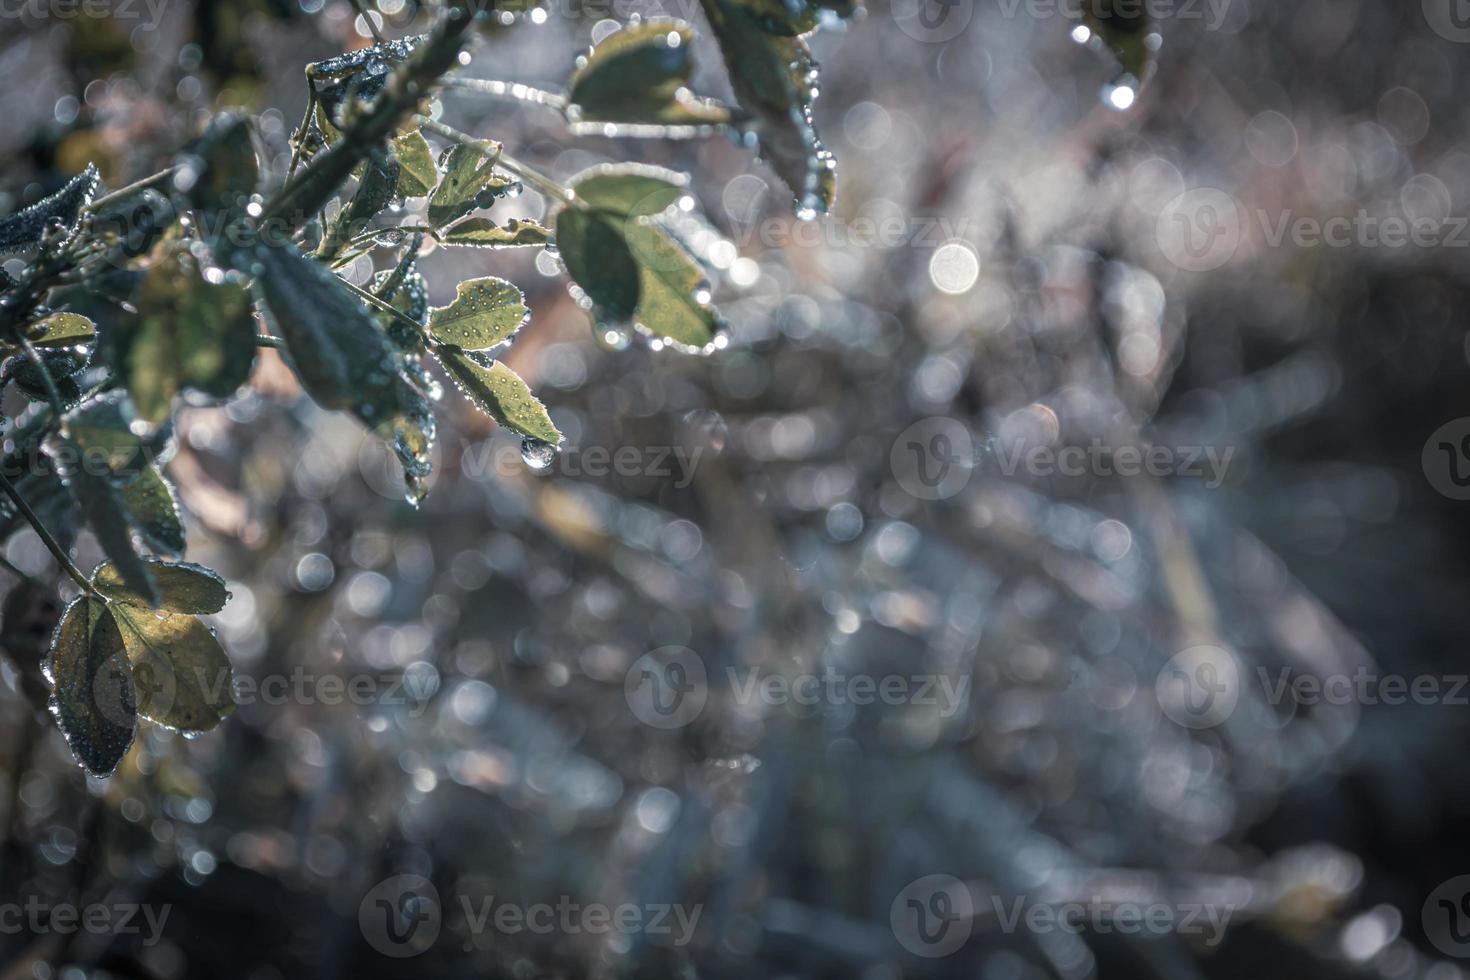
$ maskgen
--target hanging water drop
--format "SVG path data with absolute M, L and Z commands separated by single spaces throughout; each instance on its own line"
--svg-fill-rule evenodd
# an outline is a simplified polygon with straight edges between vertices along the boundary
M 550 443 L 527 435 L 522 441 L 521 450 L 522 458 L 526 465 L 534 470 L 543 471 L 549 468 L 555 460 L 558 452 L 557 448 Z

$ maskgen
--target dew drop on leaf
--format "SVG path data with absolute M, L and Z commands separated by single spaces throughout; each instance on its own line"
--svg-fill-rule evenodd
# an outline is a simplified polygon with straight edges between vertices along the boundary
M 555 460 L 557 453 L 557 448 L 548 442 L 531 437 L 524 437 L 521 446 L 521 456 L 526 465 L 534 470 L 543 471 L 549 468 Z

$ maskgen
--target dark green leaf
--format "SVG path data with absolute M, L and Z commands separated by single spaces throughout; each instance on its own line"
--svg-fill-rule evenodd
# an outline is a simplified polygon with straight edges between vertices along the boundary
M 617 224 L 601 215 L 575 207 L 566 207 L 558 214 L 556 225 L 557 246 L 570 276 L 590 301 L 606 315 L 618 320 L 626 320 L 632 317 L 638 305 L 640 291 L 638 266 Z
M 106 777 L 112 773 L 128 751 L 136 730 L 136 706 L 131 669 L 116 621 L 105 604 L 87 595 L 74 600 L 62 617 L 55 636 L 47 670 L 54 687 L 50 707 L 74 755 L 92 776 Z
M 510 368 L 485 356 L 446 348 L 435 352 L 455 383 L 468 397 L 500 423 L 518 434 L 549 443 L 554 446 L 560 444 L 561 437 L 542 404 L 532 393 L 524 381 Z
M 38 244 L 51 226 L 57 225 L 68 230 L 74 226 L 81 211 L 92 200 L 100 186 L 100 179 L 96 167 L 90 164 L 82 173 L 72 178 L 60 191 L 13 215 L 0 221 L 0 252 L 21 250 Z
M 99 475 L 130 476 L 140 471 L 163 453 L 169 433 L 167 429 L 158 429 L 141 423 L 126 392 L 112 390 L 91 396 L 63 417 L 65 434 L 82 452 L 87 469 Z
M 587 55 L 580 58 L 569 82 L 568 118 L 580 129 L 587 124 L 616 123 L 662 126 L 705 126 L 729 122 L 729 112 L 723 106 L 692 96 L 686 87 L 693 70 L 693 29 L 682 21 L 659 19 L 630 25 L 606 37 Z
M 1152 56 L 1147 40 L 1151 32 L 1148 16 L 1142 5 L 1131 8 L 1114 0 L 1102 0 L 1095 8 L 1083 10 L 1084 21 L 1115 57 L 1123 71 L 1139 80 L 1144 79 Z
M 213 118 L 203 134 L 187 148 L 176 163 L 175 187 L 187 197 L 193 206 L 208 213 L 220 215 L 222 223 L 239 217 L 260 182 L 260 168 L 253 144 L 249 117 L 238 113 L 226 113 Z M 210 236 L 217 236 L 222 228 L 211 227 L 205 229 Z
M 492 276 L 459 283 L 455 300 L 449 306 L 431 309 L 427 329 L 438 342 L 470 350 L 484 350 L 508 340 L 530 317 L 524 302 L 524 294 L 512 283 Z
M 831 154 L 822 147 L 811 120 L 817 66 L 801 38 L 775 36 L 766 32 L 748 8 L 735 0 L 700 0 L 721 47 L 737 101 L 750 117 L 750 126 L 760 140 L 760 154 L 796 194 L 798 214 L 807 217 L 829 210 L 835 193 L 835 169 Z

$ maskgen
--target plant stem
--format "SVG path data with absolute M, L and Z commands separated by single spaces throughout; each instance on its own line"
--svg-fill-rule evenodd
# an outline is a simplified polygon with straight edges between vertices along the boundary
M 255 343 L 258 347 L 282 350 L 287 349 L 283 339 L 273 335 L 255 335 Z
M 66 551 L 44 525 L 14 485 L 4 473 L 0 471 L 0 488 L 12 501 L 62 568 L 82 590 L 89 593 L 93 591 L 91 584 L 85 576 L 74 564 Z
M 487 79 L 450 79 L 445 82 L 445 88 L 455 89 L 503 98 L 507 98 L 533 105 L 540 105 L 560 111 L 565 109 L 568 99 L 563 93 L 540 89 L 519 83 Z
M 164 170 L 141 179 L 94 200 L 82 209 L 83 213 L 94 213 L 106 205 L 136 192 L 156 186 L 174 175 L 177 167 L 170 167 Z

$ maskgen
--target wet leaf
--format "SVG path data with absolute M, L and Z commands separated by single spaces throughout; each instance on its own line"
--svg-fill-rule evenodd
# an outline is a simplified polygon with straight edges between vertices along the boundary
M 416 130 L 409 134 L 392 140 L 393 151 L 400 167 L 397 193 L 404 197 L 419 197 L 427 195 L 436 185 L 438 174 L 430 145 L 420 131 Z
M 234 283 L 209 284 L 199 274 L 194 261 L 183 248 L 170 251 L 146 273 L 136 301 L 137 319 L 120 344 L 124 379 L 140 418 L 157 425 L 169 417 L 174 398 L 187 388 L 215 398 L 227 398 L 247 382 L 256 356 L 255 327 L 249 290 Z
M 495 198 L 508 193 L 515 184 L 509 177 L 493 173 L 494 162 L 476 147 L 464 144 L 458 144 L 449 151 L 444 174 L 429 200 L 428 215 L 430 223 L 435 227 L 442 227 L 478 208 L 486 206 Z
M 556 223 L 557 246 L 570 276 L 592 303 L 607 315 L 620 320 L 630 319 L 637 308 L 640 291 L 638 266 L 616 222 L 596 213 L 575 207 L 566 207 L 559 213 Z
M 54 686 L 50 707 L 73 754 L 91 775 L 102 777 L 112 774 L 127 752 L 136 732 L 136 705 L 130 665 L 118 626 L 106 604 L 87 595 L 73 600 L 58 625 L 46 671 Z
M 207 213 L 205 235 L 215 239 L 224 233 L 225 225 L 241 218 L 252 194 L 256 191 L 260 180 L 260 168 L 253 143 L 249 118 L 242 113 L 225 113 L 213 118 L 201 136 L 188 146 L 176 161 L 175 188 L 184 194 L 194 207 Z
M 132 668 L 138 715 L 154 723 L 183 732 L 195 733 L 211 730 L 234 711 L 233 678 L 230 661 L 211 629 L 195 616 L 182 613 L 157 615 L 146 609 L 118 603 L 111 606 Z
M 308 394 L 323 408 L 350 411 L 393 446 L 415 491 L 424 487 L 435 428 L 427 399 L 408 381 L 410 365 L 402 350 L 391 340 L 379 319 L 333 273 L 289 247 L 261 246 L 254 251 L 257 281 L 268 316 L 286 343 L 286 354 Z
M 391 203 L 397 191 L 402 168 L 396 160 L 380 161 L 370 159 L 350 204 L 343 212 L 337 224 L 339 235 L 345 235 L 343 241 L 363 232 L 378 214 Z
M 1100 0 L 1099 4 L 1082 10 L 1084 21 L 1114 56 L 1123 72 L 1139 80 L 1144 80 L 1153 54 L 1147 40 L 1151 32 L 1148 14 L 1142 5 L 1134 5 L 1113 0 Z
M 79 383 L 74 379 L 89 363 L 94 348 L 90 345 L 75 345 L 68 347 L 39 350 L 39 358 L 53 381 L 64 405 L 76 404 L 82 393 Z M 41 371 L 25 354 L 19 354 L 7 360 L 0 374 L 0 384 L 13 382 L 26 397 L 37 402 L 48 402 L 50 395 Z
M 621 123 L 666 126 L 705 126 L 729 122 L 729 112 L 725 107 L 693 96 L 686 87 L 693 71 L 693 29 L 682 21 L 658 19 L 628 26 L 609 35 L 582 59 L 570 79 L 568 117 L 574 124 L 597 123 Z
M 651 222 L 634 220 L 624 225 L 624 233 L 639 267 L 640 297 L 634 318 L 639 325 L 656 336 L 666 338 L 689 347 L 701 348 L 713 339 L 717 321 L 715 312 L 701 296 L 707 289 L 704 276 L 698 264 L 662 229 Z
M 436 354 L 461 391 L 502 425 L 521 435 L 556 445 L 560 444 L 561 436 L 541 403 L 517 374 L 502 363 L 482 355 L 450 349 L 440 349 Z
M 510 219 L 503 227 L 486 218 L 470 218 L 456 224 L 440 236 L 440 244 L 487 248 L 500 248 L 526 246 L 546 246 L 551 240 L 551 230 L 531 219 Z
M 140 471 L 161 455 L 166 445 L 168 432 L 141 424 L 127 392 L 112 390 L 93 395 L 63 416 L 65 436 L 82 451 L 88 471 L 115 476 L 130 476 Z
M 747 7 L 733 0 L 700 0 L 720 44 L 737 100 L 749 117 L 749 126 L 759 139 L 760 154 L 795 193 L 798 215 L 806 217 L 829 210 L 835 195 L 835 173 L 832 155 L 822 147 L 811 118 L 817 68 L 803 39 L 768 34 Z
M 183 562 L 165 562 L 155 559 L 143 559 L 155 583 L 160 599 L 158 612 L 203 615 L 217 613 L 223 609 L 229 597 L 224 580 L 216 573 L 205 566 Z M 112 563 L 103 563 L 94 572 L 92 581 L 95 588 L 110 599 L 142 609 L 150 608 L 147 599 L 128 584 L 120 571 Z
M 82 209 L 91 202 L 100 186 L 100 179 L 96 167 L 89 164 L 84 171 L 71 179 L 60 191 L 13 215 L 0 221 L 0 252 L 21 250 L 39 244 L 49 227 L 58 226 L 69 231 L 75 224 Z
M 67 347 L 86 342 L 96 338 L 96 326 L 89 318 L 74 313 L 64 312 L 51 315 L 31 327 L 31 341 L 35 347 Z
M 185 534 L 177 500 L 172 487 L 156 465 L 150 465 L 122 487 L 122 499 L 134 525 L 146 545 L 155 553 L 171 557 L 181 556 L 186 546 Z
M 530 317 L 524 302 L 524 294 L 513 284 L 499 278 L 487 277 L 459 283 L 455 300 L 447 307 L 434 308 L 429 312 L 428 331 L 438 342 L 469 350 L 483 350 L 509 340 Z
M 569 184 L 577 197 L 589 208 L 618 217 L 657 214 L 672 206 L 687 192 L 688 180 L 683 174 L 657 167 L 638 164 L 620 164 L 595 168 L 575 176 Z

